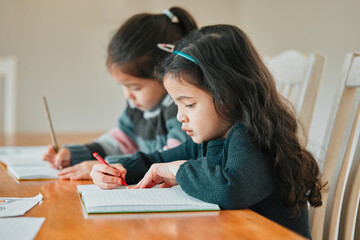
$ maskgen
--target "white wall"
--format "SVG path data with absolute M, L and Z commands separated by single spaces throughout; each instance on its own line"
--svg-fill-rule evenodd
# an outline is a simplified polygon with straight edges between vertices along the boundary
M 0 57 L 15 55 L 18 59 L 18 78 L 17 127 L 20 132 L 48 132 L 41 99 L 42 94 L 47 96 L 56 132 L 85 131 L 104 131 L 114 126 L 117 118 L 124 106 L 124 101 L 120 86 L 116 85 L 107 72 L 104 64 L 107 44 L 117 27 L 133 14 L 141 12 L 149 12 L 160 13 L 163 9 L 176 5 L 181 6 L 189 10 L 198 21 L 200 26 L 219 23 L 228 23 L 238 25 L 250 35 L 261 54 L 273 55 L 287 49 L 297 49 L 305 53 L 318 52 L 327 56 L 326 68 L 318 102 L 315 109 L 314 123 L 311 129 L 310 137 L 316 142 L 321 143 L 323 137 L 333 98 L 336 91 L 345 54 L 350 51 L 360 50 L 359 13 L 360 1 L 352 0 L 337 1 L 333 0 L 307 0 L 297 1 L 275 0 L 270 1 L 250 0 L 228 0 L 224 1 L 212 0 L 203 1 L 185 0 L 172 1 L 168 0 L 148 0 L 144 1 L 122 0 L 50 0 L 15 1 L 11 0 L 0 0 Z
M 127 18 L 136 13 L 145 12 L 161 13 L 165 9 L 175 5 L 188 9 L 198 21 L 199 25 L 205 25 L 217 23 L 235 23 L 237 15 L 237 1 L 227 1 L 228 4 L 221 4 L 216 0 L 206 0 L 206 11 L 202 1 L 185 0 L 181 1 L 155 0 L 138 1 L 128 0 L 38 0 L 26 1 L 0 0 L 0 57 L 16 56 L 18 61 L 18 85 L 17 120 L 16 127 L 19 132 L 47 132 L 48 128 L 41 99 L 42 95 L 46 95 L 55 130 L 61 132 L 106 131 L 116 125 L 117 119 L 124 107 L 125 103 L 121 89 L 109 75 L 105 66 L 106 50 L 107 45 L 114 32 Z
M 287 49 L 296 49 L 306 53 L 317 52 L 325 55 L 327 58 L 323 80 L 315 109 L 313 121 L 310 131 L 310 139 L 315 149 L 322 142 L 334 97 L 340 80 L 342 66 L 346 53 L 355 50 L 360 51 L 360 16 L 359 12 L 360 8 L 360 1 L 350 0 L 339 1 L 331 0 L 306 0 L 298 1 L 274 0 L 270 1 L 248 0 L 242 0 L 240 12 L 240 26 L 250 35 L 261 54 L 266 55 L 272 55 L 277 54 Z

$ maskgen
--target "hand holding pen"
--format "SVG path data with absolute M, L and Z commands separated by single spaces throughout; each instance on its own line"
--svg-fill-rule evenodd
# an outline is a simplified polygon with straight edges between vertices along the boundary
M 126 169 L 120 164 L 112 164 L 111 166 L 106 163 L 106 162 L 98 153 L 94 152 L 93 155 L 101 164 L 96 164 L 94 165 L 90 174 L 93 180 L 96 185 L 103 189 L 108 189 L 117 188 L 122 185 L 128 186 L 127 185 L 125 181 Z

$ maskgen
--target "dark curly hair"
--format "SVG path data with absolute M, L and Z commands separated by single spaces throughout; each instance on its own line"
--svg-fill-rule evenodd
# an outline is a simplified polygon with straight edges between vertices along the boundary
M 201 28 L 184 38 L 176 44 L 175 50 L 183 52 L 193 57 L 199 64 L 194 63 L 178 55 L 170 54 L 156 70 L 157 77 L 160 81 L 165 75 L 170 76 L 180 81 L 187 81 L 191 84 L 209 93 L 212 97 L 217 114 L 224 120 L 234 124 L 240 122 L 245 125 L 253 139 L 265 152 L 270 154 L 273 167 L 284 205 L 288 208 L 291 217 L 299 217 L 301 208 L 307 207 L 307 201 L 312 207 L 322 206 L 321 191 L 324 185 L 321 181 L 321 174 L 317 163 L 314 157 L 305 147 L 298 135 L 301 126 L 296 115 L 289 102 L 278 93 L 274 80 L 251 41 L 245 33 L 237 27 L 228 25 L 215 25 Z

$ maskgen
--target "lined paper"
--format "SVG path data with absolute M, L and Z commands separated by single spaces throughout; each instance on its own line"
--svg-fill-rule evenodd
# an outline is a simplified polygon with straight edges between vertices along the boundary
M 38 195 L 34 197 L 24 198 L 4 197 L 0 197 L 0 218 L 3 217 L 8 217 L 19 216 L 24 214 L 30 209 L 36 205 L 39 201 L 41 201 L 43 197 L 41 193 L 38 194 Z
M 25 240 L 34 239 L 36 236 L 42 225 L 45 220 L 45 218 L 41 217 L 40 218 L 32 217 L 17 217 L 15 218 L 6 218 L 0 219 L 0 239 L 10 239 L 8 240 L 16 239 L 20 239 Z
M 2 159 L 8 157 L 29 157 L 38 156 L 42 157 L 43 155 L 46 151 L 47 150 L 47 146 L 24 146 L 20 147 L 20 146 L 17 147 L 11 146 L 7 147 L 0 147 L 0 159 Z
M 78 191 L 81 192 L 83 201 L 86 209 L 88 213 L 113 212 L 144 212 L 151 211 L 149 212 L 172 211 L 187 211 L 210 210 L 220 210 L 218 205 L 205 202 L 187 195 L 179 186 L 168 188 L 158 188 L 136 189 L 121 189 L 105 190 L 97 189 L 87 190 L 80 186 L 78 186 Z
M 48 162 L 43 161 L 42 158 L 46 151 L 47 147 L 45 146 L 26 146 L 24 147 L 0 147 L 0 161 L 7 165 L 7 170 L 19 180 L 40 179 L 58 179 L 57 173 L 58 175 L 59 170 L 54 169 L 50 166 Z
M 48 164 L 43 164 L 35 165 L 37 164 L 33 164 L 31 165 L 8 165 L 7 170 L 12 174 L 18 179 L 20 180 L 37 179 L 58 179 L 57 173 L 58 175 L 59 170 L 53 168 Z
M 22 147 L 0 147 L 0 161 L 4 163 L 4 164 L 8 166 L 11 165 L 21 165 L 42 164 L 47 164 L 48 166 L 48 163 L 43 161 L 42 158 L 47 148 L 46 146 L 26 146 Z
M 49 165 L 49 163 L 42 160 L 42 156 L 36 156 L 32 157 L 26 156 L 5 156 L 7 157 L 2 157 L 0 161 L 4 163 L 4 164 L 8 166 L 13 165 L 45 165 Z

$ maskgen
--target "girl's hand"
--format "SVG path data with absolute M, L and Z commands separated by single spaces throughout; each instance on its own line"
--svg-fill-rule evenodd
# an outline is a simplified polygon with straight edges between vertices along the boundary
M 180 165 L 187 161 L 183 160 L 180 160 L 182 161 L 176 161 L 168 163 L 163 163 L 153 164 L 143 178 L 137 185 L 131 187 L 127 187 L 130 189 L 135 188 L 151 188 L 157 185 L 158 183 L 160 188 L 168 188 L 177 185 L 175 178 Z
M 94 164 L 92 169 L 90 173 L 90 175 L 94 183 L 95 184 L 99 187 L 103 189 L 111 189 L 120 187 L 123 183 L 122 179 L 125 179 L 125 176 L 127 172 L 125 168 L 120 164 L 112 164 L 109 166 L 102 164 Z
M 68 148 L 60 148 L 58 152 L 56 154 L 55 149 L 56 148 L 52 145 L 49 145 L 46 153 L 44 154 L 43 159 L 44 161 L 48 161 L 53 168 L 58 169 L 62 169 L 66 167 L 70 166 L 71 160 L 71 154 Z
M 61 179 L 80 180 L 91 180 L 90 173 L 92 169 L 93 165 L 98 163 L 98 161 L 86 161 L 82 162 L 73 166 L 65 168 L 58 173 L 59 178 Z

